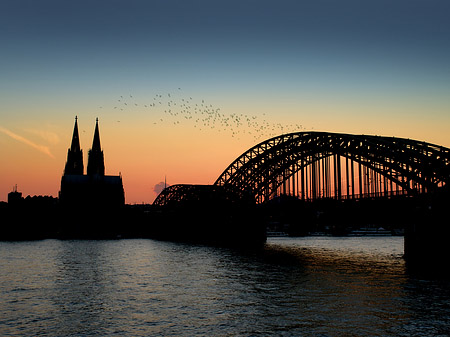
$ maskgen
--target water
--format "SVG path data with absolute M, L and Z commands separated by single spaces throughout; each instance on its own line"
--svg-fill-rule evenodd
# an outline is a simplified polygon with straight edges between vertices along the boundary
M 0 242 L 0 335 L 29 336 L 150 336 L 154 335 L 177 336 L 269 336 L 430 336 L 447 335 L 450 331 L 450 282 L 446 280 L 420 278 L 407 273 L 403 259 L 403 237 L 363 237 L 343 238 L 312 237 L 295 239 L 285 238 L 271 238 L 262 252 L 250 252 L 147 240 L 91 241 L 65 241 L 51 240 L 31 242 Z

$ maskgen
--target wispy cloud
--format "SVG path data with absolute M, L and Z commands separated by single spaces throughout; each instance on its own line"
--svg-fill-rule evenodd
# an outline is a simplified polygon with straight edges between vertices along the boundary
M 31 133 L 40 137 L 50 144 L 55 145 L 59 143 L 59 139 L 58 135 L 52 132 L 40 130 L 30 129 L 25 129 L 24 131 Z
M 18 141 L 30 146 L 39 151 L 47 155 L 52 158 L 54 158 L 53 154 L 52 154 L 47 146 L 40 145 L 33 142 L 15 133 L 0 126 L 0 132 L 4 133 L 5 134 Z

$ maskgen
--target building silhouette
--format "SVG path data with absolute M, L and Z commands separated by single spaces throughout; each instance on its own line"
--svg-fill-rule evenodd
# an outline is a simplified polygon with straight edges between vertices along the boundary
M 8 194 L 8 204 L 11 205 L 17 205 L 21 203 L 23 199 L 22 197 L 22 193 L 17 191 L 17 185 L 15 185 L 14 190 L 9 193 Z
M 87 211 L 91 212 L 96 211 L 114 211 L 123 206 L 125 202 L 123 185 L 121 175 L 117 176 L 105 175 L 104 155 L 100 143 L 100 137 L 97 117 L 92 147 L 88 153 L 87 175 L 84 175 L 83 154 L 80 146 L 77 117 L 75 117 L 75 123 L 71 146 L 68 150 L 67 160 L 61 182 L 61 189 L 59 195 L 61 205 L 66 209 L 70 209 L 77 212 Z
M 98 117 L 96 120 L 96 124 L 92 148 L 88 151 L 88 158 L 87 175 L 90 176 L 98 175 L 99 176 L 104 176 L 105 169 L 103 152 L 100 145 L 100 139 L 98 125 Z
M 67 161 L 65 166 L 64 175 L 83 175 L 84 168 L 83 161 L 83 154 L 80 145 L 78 128 L 77 117 L 75 117 L 75 123 L 72 140 L 71 146 L 68 152 Z

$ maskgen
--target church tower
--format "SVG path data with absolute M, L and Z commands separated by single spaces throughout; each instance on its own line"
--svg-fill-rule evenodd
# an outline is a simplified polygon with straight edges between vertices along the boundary
M 103 227 L 102 223 L 109 223 L 104 221 L 105 218 L 115 221 L 125 203 L 125 198 L 122 180 L 122 176 L 105 175 L 105 169 L 103 152 L 101 148 L 98 122 L 97 118 L 92 147 L 88 153 L 87 175 L 83 175 L 83 169 L 82 154 L 79 143 L 77 119 L 76 119 L 73 139 L 71 148 L 69 149 L 68 158 L 64 174 L 61 179 L 61 186 L 59 197 L 63 212 L 67 215 L 66 219 L 70 224 L 64 229 L 66 237 L 88 237 L 93 236 L 103 237 L 110 229 Z
M 75 123 L 72 140 L 71 146 L 68 150 L 67 161 L 65 166 L 64 175 L 83 175 L 84 168 L 83 161 L 83 155 L 80 146 L 78 127 L 77 120 L 77 115 L 75 118 Z
M 92 148 L 88 151 L 88 158 L 87 175 L 98 175 L 103 176 L 105 175 L 105 171 L 103 151 L 101 150 L 98 123 L 98 117 L 96 120 L 96 124 Z

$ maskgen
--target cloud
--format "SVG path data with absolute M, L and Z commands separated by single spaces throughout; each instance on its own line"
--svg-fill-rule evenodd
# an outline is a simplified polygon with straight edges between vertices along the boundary
M 159 195 L 165 187 L 169 187 L 171 185 L 164 183 L 166 182 L 160 182 L 155 185 L 153 191 L 157 194 L 155 195 Z
M 40 145 L 33 142 L 25 138 L 24 137 L 10 131 L 0 126 L 0 132 L 1 132 L 20 142 L 21 142 L 47 155 L 52 158 L 54 158 L 53 154 L 52 154 L 47 146 Z
M 50 144 L 55 145 L 59 143 L 59 137 L 56 133 L 41 130 L 27 129 L 25 131 L 36 135 L 40 137 Z

